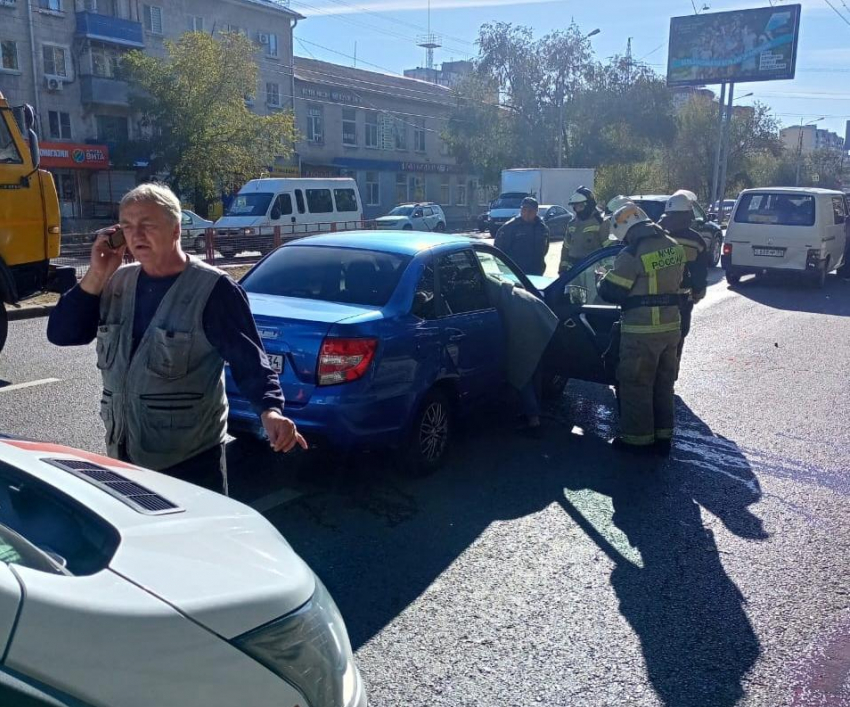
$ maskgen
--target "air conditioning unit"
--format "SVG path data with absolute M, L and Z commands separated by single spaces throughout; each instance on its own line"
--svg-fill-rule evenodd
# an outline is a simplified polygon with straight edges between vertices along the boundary
M 45 82 L 48 91 L 59 91 L 63 90 L 64 85 L 64 81 L 60 78 L 50 77 L 46 77 Z
M 270 40 L 269 39 L 269 34 L 263 33 L 259 33 L 258 37 L 259 41 L 260 44 L 264 45 L 268 45 Z

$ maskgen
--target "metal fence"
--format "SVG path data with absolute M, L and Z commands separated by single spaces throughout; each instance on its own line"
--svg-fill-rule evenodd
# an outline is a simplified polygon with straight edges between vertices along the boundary
M 214 265 L 250 265 L 281 244 L 309 236 L 344 231 L 374 230 L 378 227 L 376 221 L 356 220 L 355 221 L 306 224 L 294 224 L 270 227 L 250 228 L 226 228 L 184 229 L 181 234 L 181 242 L 184 250 Z M 54 260 L 55 264 L 72 266 L 76 269 L 78 278 L 82 277 L 89 268 L 92 244 L 95 239 L 95 233 L 79 234 L 62 234 L 60 257 Z M 132 260 L 128 253 L 127 260 Z

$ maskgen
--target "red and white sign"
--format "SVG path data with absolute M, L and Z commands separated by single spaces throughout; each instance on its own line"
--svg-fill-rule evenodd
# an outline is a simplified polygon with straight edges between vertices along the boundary
M 109 169 L 109 154 L 107 145 L 95 145 L 68 143 L 40 142 L 40 149 L 41 163 L 42 167 L 57 168 L 84 169 Z

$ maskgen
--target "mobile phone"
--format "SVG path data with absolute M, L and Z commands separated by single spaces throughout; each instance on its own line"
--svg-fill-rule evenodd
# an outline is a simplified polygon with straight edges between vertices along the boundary
M 125 236 L 121 228 L 118 228 L 110 234 L 109 234 L 107 238 L 107 242 L 110 248 L 115 249 L 122 247 L 125 243 Z

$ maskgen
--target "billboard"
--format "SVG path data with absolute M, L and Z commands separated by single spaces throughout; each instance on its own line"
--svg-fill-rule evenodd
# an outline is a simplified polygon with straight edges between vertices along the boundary
M 798 4 L 727 12 L 695 15 L 671 18 L 667 80 L 669 86 L 703 85 L 730 82 L 738 83 L 794 78 L 796 61 L 801 6 Z

